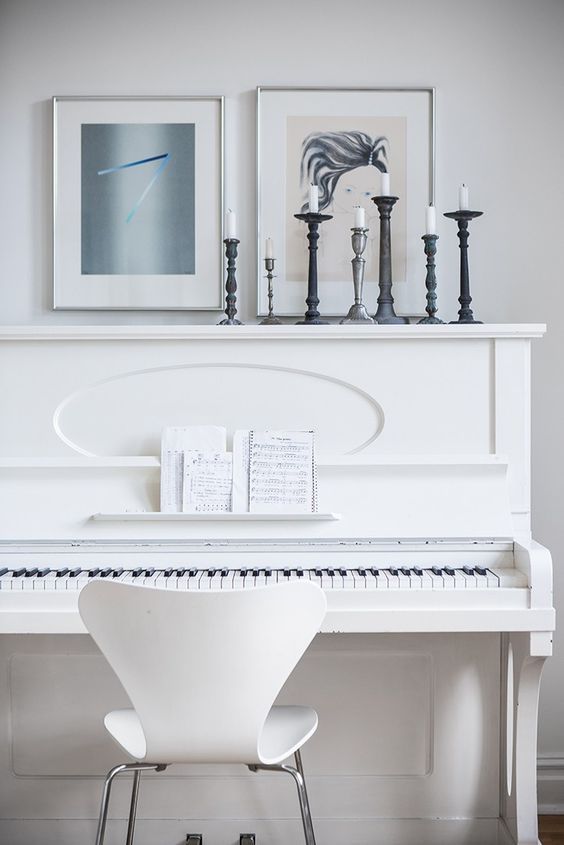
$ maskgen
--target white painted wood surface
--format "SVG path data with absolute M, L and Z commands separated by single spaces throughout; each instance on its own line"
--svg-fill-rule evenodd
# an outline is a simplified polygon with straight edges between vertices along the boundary
M 323 545 L 369 538 L 380 542 L 378 554 L 400 561 L 467 560 L 483 553 L 526 574 L 531 588 L 475 610 L 457 595 L 448 606 L 431 605 L 425 615 L 411 597 L 394 597 L 385 608 L 352 606 L 329 618 L 321 633 L 280 697 L 310 703 L 320 711 L 320 732 L 306 758 L 319 840 L 331 845 L 345 841 L 469 845 L 531 845 L 535 840 L 536 705 L 542 664 L 550 651 L 552 569 L 549 553 L 530 539 L 529 392 L 529 341 L 543 334 L 543 326 L 327 327 L 242 327 L 233 331 L 212 327 L 5 328 L 0 330 L 0 464 L 1 562 L 41 557 L 49 565 L 63 565 L 76 553 L 83 561 L 132 562 L 153 549 L 172 563 L 211 541 L 229 544 L 233 562 L 260 558 L 324 560 Z M 58 845 L 86 845 L 93 831 L 101 773 L 119 758 L 101 729 L 101 714 L 125 701 L 122 692 L 87 637 L 76 635 L 76 614 L 63 608 L 24 618 L 16 610 L 4 610 L 2 631 L 35 630 L 36 634 L 3 634 L 0 643 L 0 841 L 23 845 L 33 836 Z M 341 521 L 281 522 L 276 526 L 254 521 L 97 521 L 91 514 L 156 509 L 159 479 L 158 446 L 162 425 L 207 422 L 236 427 L 317 427 L 320 441 L 320 510 L 343 515 Z M 142 798 L 139 844 L 180 840 L 188 830 L 204 830 L 207 845 L 224 845 L 246 829 L 276 841 L 300 836 L 293 800 L 287 785 L 229 768 L 181 770 L 151 779 Z M 507 755 L 508 722 L 503 713 L 508 643 L 513 652 L 513 750 Z M 487 554 L 459 541 L 499 538 Z M 127 798 L 118 788 L 116 817 L 125 816 Z M 445 546 L 424 546 L 428 537 L 446 538 Z M 512 771 L 512 795 L 505 796 L 508 766 Z M 263 543 L 277 541 L 265 554 Z M 125 824 L 115 820 L 113 835 Z

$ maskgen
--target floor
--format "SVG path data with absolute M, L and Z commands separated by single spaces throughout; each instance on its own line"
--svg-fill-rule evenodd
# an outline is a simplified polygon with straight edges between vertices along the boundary
M 551 816 L 539 816 L 539 836 L 543 845 L 564 845 L 564 815 L 555 815 Z

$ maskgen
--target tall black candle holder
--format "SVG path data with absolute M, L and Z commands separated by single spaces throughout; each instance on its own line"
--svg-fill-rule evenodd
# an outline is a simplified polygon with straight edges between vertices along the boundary
M 421 237 L 424 242 L 424 250 L 427 257 L 426 270 L 426 280 L 425 282 L 427 291 L 426 296 L 426 308 L 427 316 L 418 321 L 418 324 L 443 324 L 444 322 L 436 316 L 437 311 L 436 300 L 437 302 L 436 287 L 435 258 L 436 252 L 436 242 L 439 236 L 435 234 L 426 234 Z
M 458 300 L 461 306 L 458 320 L 450 322 L 457 323 L 470 324 L 483 322 L 474 319 L 473 310 L 469 307 L 472 300 L 470 293 L 469 271 L 468 262 L 468 242 L 469 234 L 468 227 L 469 221 L 484 214 L 480 211 L 460 210 L 452 212 L 446 213 L 443 215 L 448 218 L 455 219 L 458 223 L 458 233 L 460 253 L 460 295 Z
M 294 215 L 296 219 L 306 222 L 308 225 L 309 258 L 308 279 L 308 293 L 306 299 L 306 303 L 308 307 L 303 320 L 296 323 L 298 325 L 327 325 L 328 323 L 320 319 L 318 289 L 317 262 L 317 242 L 319 238 L 319 225 L 323 222 L 332 219 L 332 215 L 328 215 L 314 212 L 308 212 Z
M 241 321 L 236 318 L 237 310 L 236 304 L 237 298 L 236 293 L 237 289 L 236 274 L 236 262 L 239 240 L 235 238 L 227 238 L 224 240 L 225 248 L 225 253 L 227 260 L 227 276 L 225 288 L 226 290 L 226 306 L 225 310 L 226 318 L 220 321 L 217 325 L 242 325 Z
M 408 318 L 399 316 L 394 312 L 394 300 L 391 292 L 392 286 L 391 239 L 391 212 L 399 197 L 392 196 L 377 196 L 372 198 L 378 209 L 380 220 L 379 286 L 378 307 L 373 320 L 379 324 L 405 324 L 409 322 Z

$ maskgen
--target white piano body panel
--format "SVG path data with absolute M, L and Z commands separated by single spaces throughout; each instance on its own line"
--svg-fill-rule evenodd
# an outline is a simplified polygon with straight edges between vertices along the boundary
M 518 580 L 519 588 L 444 593 L 410 590 L 374 595 L 328 595 L 330 610 L 323 630 L 283 691 L 283 699 L 309 701 L 319 710 L 321 727 L 306 754 L 319 841 L 430 843 L 536 843 L 536 711 L 541 668 L 550 651 L 554 618 L 550 553 L 532 540 L 530 528 L 530 346 L 544 326 L 397 326 L 391 327 L 155 327 L 3 328 L 0 332 L 0 566 L 133 565 L 141 559 L 153 565 L 261 566 L 416 565 L 481 563 Z M 74 595 L 9 594 L 0 590 L 0 794 L 0 841 L 18 845 L 36 838 L 61 845 L 91 841 L 100 774 L 120 757 L 99 726 L 104 711 L 122 703 L 123 693 L 81 627 Z M 339 519 L 167 518 L 158 515 L 160 434 L 164 425 L 225 424 L 229 439 L 238 428 L 315 428 L 318 436 L 320 514 Z M 138 831 L 139 843 L 178 841 L 192 828 L 205 831 L 207 845 L 231 841 L 244 829 L 278 842 L 300 835 L 289 793 L 272 779 L 247 777 L 233 767 L 221 770 L 210 798 L 210 771 L 194 766 L 147 788 Z M 125 813 L 126 797 L 118 792 L 118 815 Z

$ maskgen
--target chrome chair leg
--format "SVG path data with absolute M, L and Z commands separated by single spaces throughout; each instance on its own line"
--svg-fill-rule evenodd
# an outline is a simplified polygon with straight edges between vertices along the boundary
M 288 765 L 271 765 L 253 764 L 248 766 L 249 770 L 254 772 L 261 771 L 271 771 L 284 772 L 292 776 L 296 784 L 297 788 L 306 845 L 316 845 L 313 824 L 310 811 L 305 781 L 301 759 L 298 752 L 296 756 L 296 763 L 299 768 L 294 768 Z
M 130 809 L 127 838 L 127 845 L 132 845 L 134 831 L 140 772 L 148 770 L 163 771 L 167 768 L 167 764 L 156 764 L 134 763 L 132 764 L 122 764 L 115 767 L 109 771 L 104 783 L 97 831 L 95 845 L 103 845 L 105 837 L 107 818 L 112 784 L 115 777 L 119 774 L 130 771 L 134 771 L 134 779 Z
M 126 845 L 133 845 L 134 832 L 136 819 L 138 798 L 141 773 L 141 770 L 135 770 L 134 773 L 130 807 L 126 843 Z

